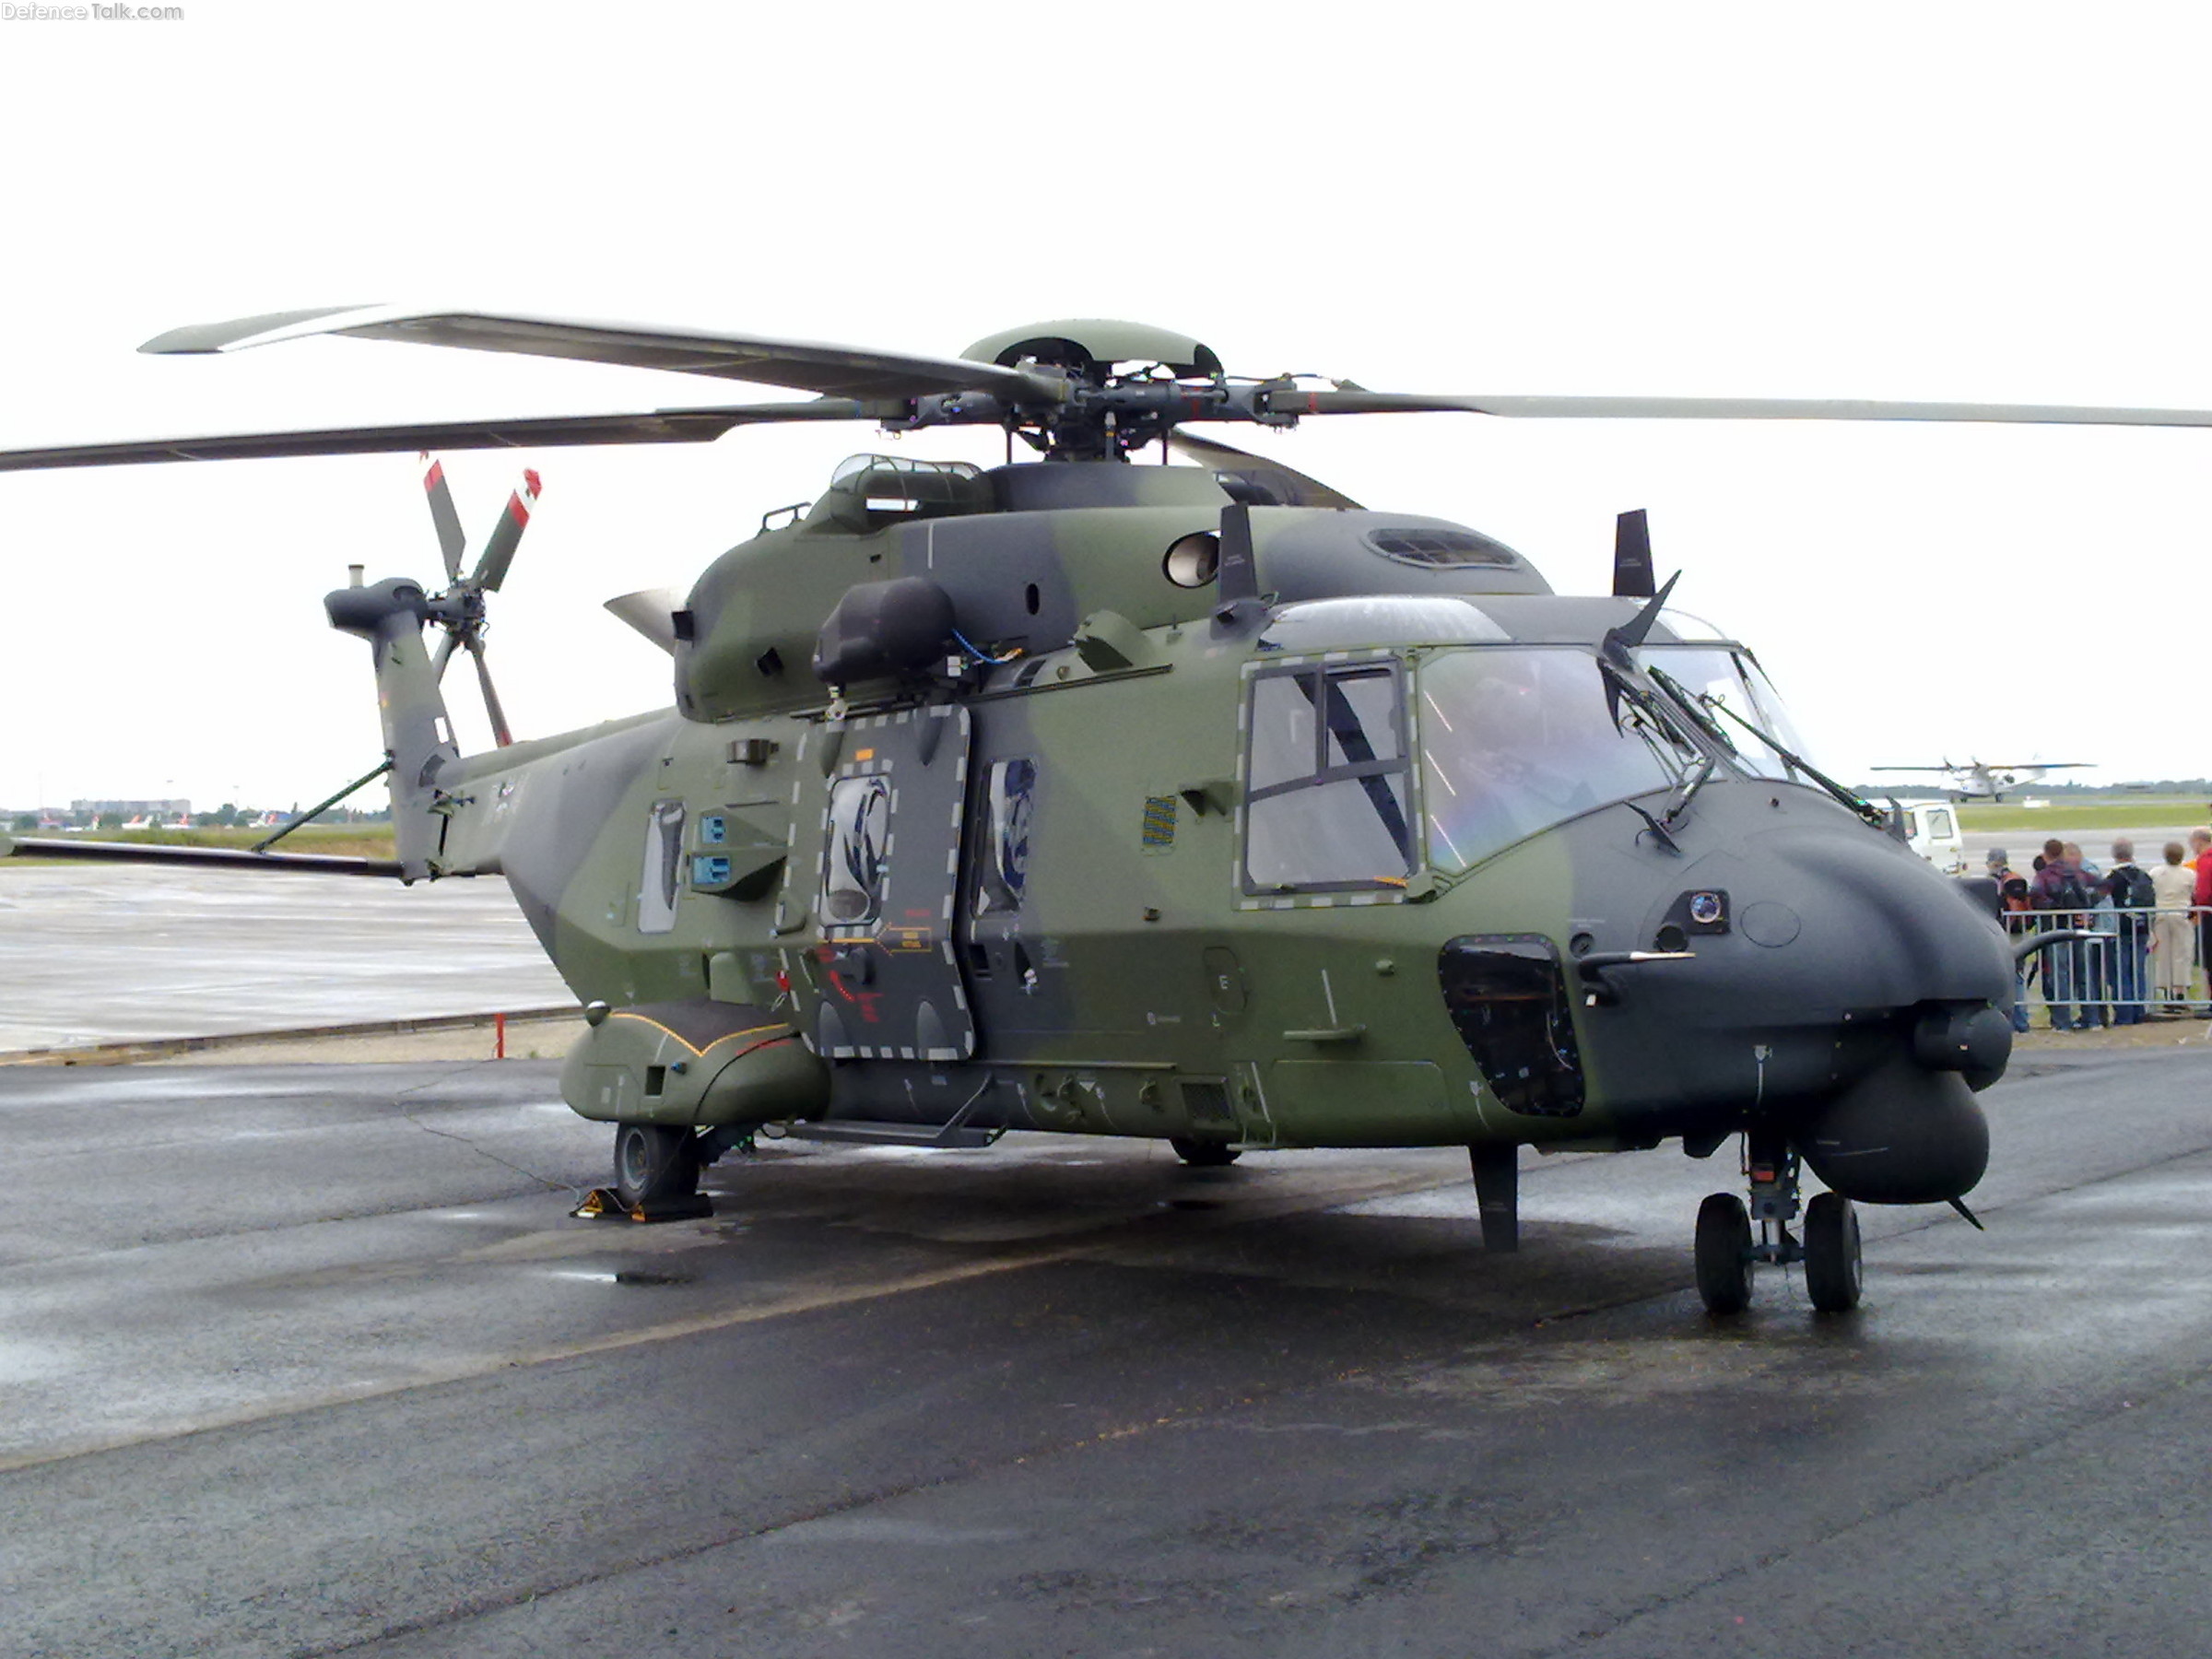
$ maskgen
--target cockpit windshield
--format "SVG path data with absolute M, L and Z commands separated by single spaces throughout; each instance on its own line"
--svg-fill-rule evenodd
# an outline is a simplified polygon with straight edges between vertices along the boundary
M 1806 753 L 1777 694 L 1748 653 L 1723 645 L 1645 646 L 1641 653 L 1644 662 L 1691 696 L 1745 769 L 1761 777 L 1790 782 L 1797 776 L 1760 733 L 1803 759 Z
M 1705 756 L 1653 706 L 1653 695 L 1619 697 L 1617 721 L 1598 660 L 1586 649 L 1565 647 L 1481 647 L 1442 653 L 1420 666 L 1418 704 L 1427 840 L 1431 864 L 1441 871 L 1463 870 L 1536 831 L 1610 803 L 1675 787 Z

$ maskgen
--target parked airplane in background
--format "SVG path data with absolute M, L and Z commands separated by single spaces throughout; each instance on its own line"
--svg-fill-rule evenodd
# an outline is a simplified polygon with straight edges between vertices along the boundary
M 2084 769 L 2096 764 L 2041 762 L 2000 765 L 1971 759 L 1965 764 L 1946 761 L 1936 764 L 1913 766 L 1892 765 L 1870 768 L 1874 771 L 1895 771 L 1940 774 L 1945 778 L 1945 786 L 1959 801 L 1986 798 L 2001 802 L 2006 790 L 2031 784 L 2053 771 Z

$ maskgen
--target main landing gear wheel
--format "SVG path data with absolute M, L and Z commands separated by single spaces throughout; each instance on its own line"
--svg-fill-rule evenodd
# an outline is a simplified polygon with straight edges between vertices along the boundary
M 647 1204 L 689 1199 L 695 1195 L 700 1167 L 690 1126 L 674 1126 L 626 1122 L 617 1126 L 614 1159 L 615 1193 L 625 1209 Z
M 1703 1200 L 1697 1218 L 1694 1253 L 1697 1287 L 1708 1312 L 1721 1317 L 1743 1312 L 1751 1299 L 1753 1263 L 1751 1226 L 1744 1202 L 1732 1194 L 1713 1194 Z
M 1827 1312 L 1846 1312 L 1860 1302 L 1863 1282 L 1860 1230 L 1853 1203 L 1836 1193 L 1823 1192 L 1811 1198 L 1806 1206 L 1803 1247 L 1806 1288 L 1815 1309 Z
M 1170 1138 L 1170 1146 L 1185 1165 L 1196 1168 L 1215 1168 L 1225 1167 L 1236 1161 L 1241 1155 L 1241 1148 L 1218 1141 L 1178 1136 Z

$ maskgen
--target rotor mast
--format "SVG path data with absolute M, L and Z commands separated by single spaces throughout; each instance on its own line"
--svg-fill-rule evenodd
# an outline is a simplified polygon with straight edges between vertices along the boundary
M 1164 440 L 1182 421 L 1202 419 L 1295 423 L 1261 413 L 1258 382 L 1231 385 L 1216 353 L 1195 338 L 1150 325 L 1106 320 L 1072 320 L 1028 325 L 976 341 L 960 355 L 967 360 L 990 363 L 1018 374 L 1039 393 L 958 393 L 916 398 L 911 416 L 882 423 L 893 431 L 952 424 L 996 423 L 1052 461 L 1126 461 L 1134 451 Z

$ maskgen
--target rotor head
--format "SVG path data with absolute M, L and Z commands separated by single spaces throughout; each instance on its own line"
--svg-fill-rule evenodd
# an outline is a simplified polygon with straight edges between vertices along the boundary
M 1160 369 L 1178 379 L 1215 379 L 1224 373 L 1220 359 L 1212 349 L 1191 336 L 1137 323 L 1100 319 L 1050 321 L 1003 331 L 971 345 L 960 354 L 963 359 L 1013 368 L 1028 363 L 1065 371 L 1072 381 L 1095 385 L 1106 383 L 1116 365 L 1134 364 Z

